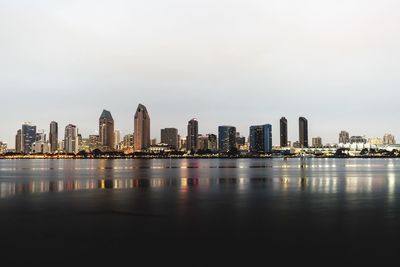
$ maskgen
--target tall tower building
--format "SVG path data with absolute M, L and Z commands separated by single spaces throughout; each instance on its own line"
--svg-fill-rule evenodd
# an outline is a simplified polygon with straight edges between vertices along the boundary
M 114 141 L 115 145 L 113 146 L 117 149 L 121 148 L 120 147 L 121 139 L 121 134 L 120 130 L 115 130 L 114 135 Z
M 287 147 L 288 145 L 288 128 L 287 119 L 284 117 L 283 116 L 280 120 L 280 147 Z
M 313 137 L 312 140 L 312 146 L 315 148 L 322 148 L 322 138 L 318 136 L 319 137 Z
M 76 126 L 71 124 L 70 124 L 66 126 L 65 130 L 64 149 L 66 153 L 75 154 L 79 153 L 78 152 L 78 131 Z
M 58 149 L 58 123 L 54 121 L 53 120 L 50 124 L 49 139 L 50 147 L 50 151 L 51 153 L 55 153 Z
M 140 151 L 148 149 L 150 146 L 150 118 L 147 110 L 145 106 L 141 104 L 140 103 L 136 111 L 134 119 L 134 148 L 136 151 Z
M 161 129 L 161 143 L 167 144 L 173 148 L 173 149 L 178 150 L 179 146 L 178 141 L 178 130 L 175 128 L 164 128 L 166 129 Z
M 186 142 L 187 151 L 194 152 L 196 152 L 198 149 L 198 123 L 197 119 L 193 119 L 188 122 L 188 130 Z
M 22 135 L 21 148 L 22 152 L 27 153 L 33 152 L 32 151 L 34 141 L 35 143 L 36 137 L 36 126 L 30 123 L 24 123 L 22 126 Z
M 306 118 L 302 117 L 300 117 L 299 120 L 299 142 L 300 148 L 305 148 L 309 147 L 308 140 L 308 122 Z
M 271 153 L 272 151 L 272 125 L 268 124 L 264 124 L 266 125 L 255 126 L 251 126 L 250 129 L 250 150 L 251 152 L 260 153 Z
M 236 128 L 232 126 L 219 126 L 218 131 L 219 137 L 218 135 L 219 147 L 219 151 L 223 153 L 234 151 L 236 148 Z
M 110 112 L 104 109 L 99 119 L 99 140 L 101 149 L 106 150 L 110 150 L 114 149 L 114 121 L 112 116 Z
M 17 132 L 15 139 L 15 150 L 17 153 L 21 153 L 22 151 L 22 131 L 20 128 Z
M 344 144 L 350 143 L 350 137 L 348 132 L 346 131 L 341 131 L 339 134 L 339 143 Z

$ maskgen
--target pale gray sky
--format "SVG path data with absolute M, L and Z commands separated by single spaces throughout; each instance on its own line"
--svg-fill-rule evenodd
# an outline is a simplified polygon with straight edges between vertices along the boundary
M 7 141 L 14 148 L 14 136 L 22 121 L 31 121 L 47 131 L 51 120 L 59 121 L 62 130 L 68 122 L 76 124 L 84 136 L 96 132 L 99 117 L 103 108 L 111 111 L 117 126 L 124 134 L 133 132 L 133 116 L 138 103 L 146 104 L 152 118 L 152 136 L 159 138 L 159 128 L 176 127 L 185 136 L 187 120 L 197 117 L 201 133 L 216 133 L 218 125 L 233 124 L 247 137 L 249 125 L 269 123 L 273 124 L 274 144 L 279 142 L 279 117 L 286 116 L 289 121 L 290 141 L 298 140 L 298 116 L 308 117 L 311 137 L 318 135 L 326 142 L 336 142 L 339 131 L 344 129 L 355 135 L 382 136 L 386 132 L 392 132 L 400 140 L 398 103 L 400 98 L 400 1 L 390 0 L 245 0 L 241 1 L 229 0 L 140 0 L 56 0 L 0 0 L 0 80 L 2 121 L 0 131 L 0 140 Z

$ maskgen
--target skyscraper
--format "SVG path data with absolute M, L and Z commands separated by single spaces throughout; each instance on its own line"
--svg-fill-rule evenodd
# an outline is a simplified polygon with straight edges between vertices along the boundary
M 339 134 L 339 143 L 346 144 L 350 142 L 350 137 L 348 132 L 346 131 L 341 131 Z
M 218 135 L 219 143 L 219 151 L 223 153 L 231 152 L 236 150 L 236 128 L 232 126 L 219 126 L 218 131 L 219 137 Z
M 308 143 L 308 122 L 306 118 L 302 117 L 300 117 L 299 120 L 299 142 L 300 148 L 306 148 L 309 146 Z
M 115 145 L 113 146 L 117 149 L 121 148 L 120 147 L 121 139 L 121 134 L 120 130 L 115 130 L 114 135 L 114 141 Z
M 15 139 L 15 150 L 17 153 L 21 153 L 22 151 L 22 131 L 20 128 L 17 132 Z
M 322 138 L 318 136 L 319 137 L 313 137 L 312 140 L 312 146 L 315 148 L 321 148 L 322 146 Z
M 49 140 L 50 144 L 50 150 L 52 154 L 58 150 L 58 123 L 54 121 L 53 120 L 50 124 Z
M 212 151 L 212 152 L 216 152 L 218 149 L 217 136 L 214 134 L 208 134 L 208 149 Z
M 178 130 L 175 128 L 164 128 L 166 129 L 161 129 L 161 143 L 167 144 L 172 148 L 176 150 L 179 148 L 178 139 Z
M 76 126 L 71 124 L 70 124 L 66 126 L 65 130 L 64 149 L 66 153 L 75 154 L 79 153 L 78 152 L 78 131 Z
M 288 134 L 287 119 L 284 117 L 283 116 L 280 120 L 280 147 L 287 147 L 288 145 Z
M 112 116 L 110 112 L 104 109 L 99 119 L 99 140 L 101 149 L 106 150 L 110 150 L 114 149 L 114 121 Z
M 256 153 L 271 153 L 272 151 L 272 125 L 268 124 L 264 124 L 266 125 L 255 126 L 251 126 L 250 129 L 250 151 Z
M 136 111 L 134 119 L 134 148 L 136 151 L 140 151 L 148 149 L 150 146 L 150 118 L 147 110 L 145 106 L 141 104 L 140 103 Z
M 21 148 L 22 152 L 26 153 L 30 153 L 32 150 L 32 146 L 36 139 L 36 126 L 30 123 L 24 123 L 22 126 L 22 135 Z
M 192 152 L 196 152 L 198 148 L 198 123 L 197 119 L 193 119 L 188 122 L 188 127 L 186 143 L 187 151 Z

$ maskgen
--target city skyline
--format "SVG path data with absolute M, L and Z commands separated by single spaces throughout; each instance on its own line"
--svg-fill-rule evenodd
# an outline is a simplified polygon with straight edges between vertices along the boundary
M 314 138 L 321 138 L 323 145 L 330 144 L 339 144 L 343 133 L 350 133 L 344 129 L 337 133 L 336 141 L 330 142 L 326 141 L 325 137 L 317 135 L 308 135 L 309 129 L 308 120 L 303 117 L 297 117 L 297 124 L 293 130 L 297 132 L 298 137 L 291 140 L 289 138 L 288 143 L 292 145 L 297 142 L 302 146 L 301 141 L 302 125 L 301 123 L 304 119 L 306 123 L 306 137 L 308 142 L 305 147 L 311 146 L 312 140 Z M 13 142 L 9 143 L 1 139 L 0 140 L 8 145 L 8 149 L 14 149 L 18 150 L 16 146 L 17 145 L 18 134 L 25 125 L 29 125 L 35 128 L 35 134 L 40 131 L 47 134 L 49 143 L 49 150 L 52 151 L 51 141 L 51 131 L 54 123 L 58 129 L 59 122 L 55 121 L 51 121 L 49 130 L 44 130 L 36 124 L 31 122 L 26 122 L 22 123 L 22 128 L 17 130 L 17 134 L 14 133 Z M 287 125 L 289 125 L 290 120 L 285 117 L 281 117 L 278 122 L 277 129 L 272 130 L 272 136 L 278 135 L 278 141 L 273 136 L 272 141 L 272 146 L 277 147 L 281 147 L 282 122 L 285 121 L 286 125 L 284 127 L 290 137 L 297 134 L 291 132 Z M 98 122 L 100 123 L 99 130 L 86 135 L 81 133 L 79 125 L 75 126 L 78 133 L 82 136 L 88 137 L 96 135 L 99 139 L 99 147 L 107 148 L 101 145 L 100 129 L 102 129 L 101 125 L 102 119 L 106 118 L 111 121 L 113 131 L 114 131 L 114 121 L 110 111 L 104 109 Z M 378 139 L 383 142 L 388 135 L 395 140 L 396 135 L 395 135 L 386 131 L 381 136 L 357 135 L 350 134 L 353 138 L 367 138 L 364 140 L 376 140 Z M 209 134 L 218 134 L 221 125 L 218 125 L 214 131 L 206 132 L 201 132 L 199 129 L 200 127 L 197 119 L 193 119 L 188 122 L 196 122 L 197 132 L 199 136 Z M 149 121 L 145 123 L 147 127 L 154 128 L 150 123 L 149 112 L 148 114 L 147 109 L 144 105 L 139 104 L 136 110 L 136 115 L 144 111 L 146 117 Z M 114 143 L 114 139 L 117 131 L 121 139 L 127 135 L 134 134 L 134 131 L 126 133 L 121 131 L 115 127 L 115 130 L 112 135 L 112 139 L 113 139 L 109 145 L 114 144 L 112 147 L 119 145 Z M 163 130 L 172 129 L 169 127 L 162 129 L 158 129 L 158 135 L 150 135 L 150 140 L 155 140 L 159 143 L 161 143 Z M 177 127 L 171 128 L 177 130 L 177 134 L 182 138 L 185 139 L 189 129 L 188 127 L 182 131 Z M 250 143 L 251 133 L 251 126 L 247 135 L 242 133 L 240 135 L 246 138 L 246 142 Z M 58 136 L 58 141 L 63 141 L 63 139 Z M 132 119 L 135 125 L 135 115 Z M 145 147 L 150 147 L 150 141 Z M 25 143 L 21 140 L 21 147 Z M 66 126 L 67 127 L 71 125 L 69 122 Z M 23 132 L 21 132 L 21 139 L 23 136 Z M 237 128 L 236 126 L 230 126 L 232 127 Z M 241 132 L 237 131 L 238 135 Z M 150 133 L 146 133 L 147 136 Z M 121 143 L 124 140 L 120 140 Z M 140 149 L 136 148 L 134 149 L 138 150 Z M 111 130 L 109 134 L 111 135 Z
M 77 125 L 84 136 L 96 133 L 97 125 L 86 122 L 96 121 L 102 109 L 112 110 L 116 125 L 124 134 L 132 132 L 132 119 L 136 106 L 131 103 L 145 103 L 152 114 L 152 132 L 158 139 L 159 129 L 173 126 L 183 133 L 189 119 L 195 117 L 201 121 L 200 132 L 216 132 L 215 127 L 221 124 L 233 125 L 247 137 L 249 125 L 272 124 L 277 130 L 279 118 L 285 116 L 288 120 L 289 141 L 297 141 L 297 118 L 302 115 L 310 120 L 309 136 L 321 136 L 326 143 L 337 142 L 337 131 L 345 130 L 354 135 L 382 136 L 386 131 L 400 137 L 400 126 L 396 121 L 396 105 L 400 95 L 398 73 L 400 53 L 397 48 L 400 41 L 400 34 L 394 25 L 400 24 L 400 19 L 396 11 L 400 6 L 399 2 L 384 0 L 377 2 L 356 0 L 333 2 L 310 0 L 303 3 L 288 0 L 276 1 L 226 1 L 195 3 L 172 0 L 167 3 L 156 0 L 153 4 L 145 2 L 116 0 L 99 2 L 89 0 L 79 4 L 61 0 L 54 2 L 40 0 L 32 2 L 9 1 L 0 3 L 0 23 L 5 26 L 0 29 L 0 86 L 4 99 L 1 110 L 8 112 L 0 129 L 0 140 L 13 144 L 16 131 L 24 121 L 32 121 L 40 128 L 47 129 L 49 122 L 54 120 L 64 126 L 70 123 Z M 274 145 L 278 145 L 279 133 L 275 130 L 273 134 Z

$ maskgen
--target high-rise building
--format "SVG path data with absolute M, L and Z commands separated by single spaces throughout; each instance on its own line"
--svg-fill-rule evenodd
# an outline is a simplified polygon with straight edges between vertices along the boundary
M 104 109 L 99 119 L 99 140 L 100 146 L 102 150 L 110 150 L 114 149 L 114 121 L 112 116 L 110 112 Z
M 50 151 L 51 153 L 55 153 L 58 149 L 58 123 L 54 121 L 53 120 L 50 124 L 49 140 L 50 144 Z
M 200 151 L 204 151 L 208 150 L 208 136 L 199 135 L 198 140 L 198 150 Z
M 67 153 L 73 154 L 77 154 L 78 152 L 78 130 L 76 126 L 71 124 L 70 124 L 66 126 L 65 130 L 64 147 L 64 151 Z
M 114 134 L 114 138 L 115 148 L 118 149 L 120 148 L 121 138 L 121 134 L 120 130 L 115 130 Z
M 245 145 L 246 141 L 246 139 L 243 135 L 242 137 L 238 131 L 236 134 L 236 143 L 237 147 L 239 147 Z
M 218 134 L 219 144 L 219 151 L 223 153 L 231 152 L 236 150 L 236 128 L 232 126 L 219 126 L 218 130 L 219 136 Z
M 198 148 L 198 123 L 197 119 L 193 119 L 188 122 L 188 128 L 186 142 L 187 151 L 192 152 L 196 152 Z
M 22 152 L 27 153 L 33 152 L 32 151 L 32 146 L 36 139 L 36 126 L 30 123 L 24 123 L 22 126 L 22 139 L 21 146 Z
M 218 149 L 218 147 L 217 136 L 213 134 L 208 134 L 208 149 L 212 151 L 212 152 L 216 152 Z
M 22 131 L 20 128 L 17 132 L 15 139 L 15 150 L 17 153 L 21 153 L 22 151 Z
M 136 111 L 134 119 L 134 149 L 137 151 L 142 151 L 148 149 L 150 146 L 150 118 L 147 110 L 145 106 L 141 104 L 140 103 Z
M 270 124 L 264 124 L 266 125 L 252 126 L 250 128 L 250 151 L 256 153 L 271 153 L 272 151 L 272 125 Z
M 169 145 L 172 149 L 178 150 L 179 146 L 178 139 L 178 130 L 175 128 L 164 128 L 166 129 L 161 129 L 161 143 Z
M 8 152 L 7 151 L 7 143 L 3 142 L 0 141 L 0 154 Z
M 348 132 L 346 131 L 341 131 L 339 134 L 339 143 L 342 144 L 348 144 L 350 141 L 350 137 Z
M 280 147 L 287 147 L 288 145 L 288 123 L 286 118 L 284 117 L 283 116 L 280 120 Z
M 89 135 L 89 150 L 92 151 L 96 149 L 99 149 L 99 139 L 100 141 L 99 135 Z
M 386 133 L 383 138 L 383 144 L 386 145 L 391 145 L 396 144 L 396 142 L 395 138 L 392 134 Z
M 351 136 L 350 139 L 350 143 L 353 144 L 362 144 L 360 143 L 366 144 L 367 142 L 367 140 L 365 136 Z
M 320 137 L 313 137 L 312 140 L 312 146 L 315 148 L 321 148 L 322 146 L 322 138 Z
M 300 117 L 299 120 L 299 142 L 300 148 L 306 148 L 309 146 L 308 139 L 308 122 L 306 118 L 302 117 Z
M 46 139 L 46 135 L 44 131 L 45 130 L 40 130 L 42 131 L 39 131 L 36 133 L 35 142 L 44 142 L 48 141 Z
M 134 145 L 134 135 L 130 134 L 126 135 L 125 135 L 123 139 L 123 148 L 124 150 L 128 150 L 133 149 Z

